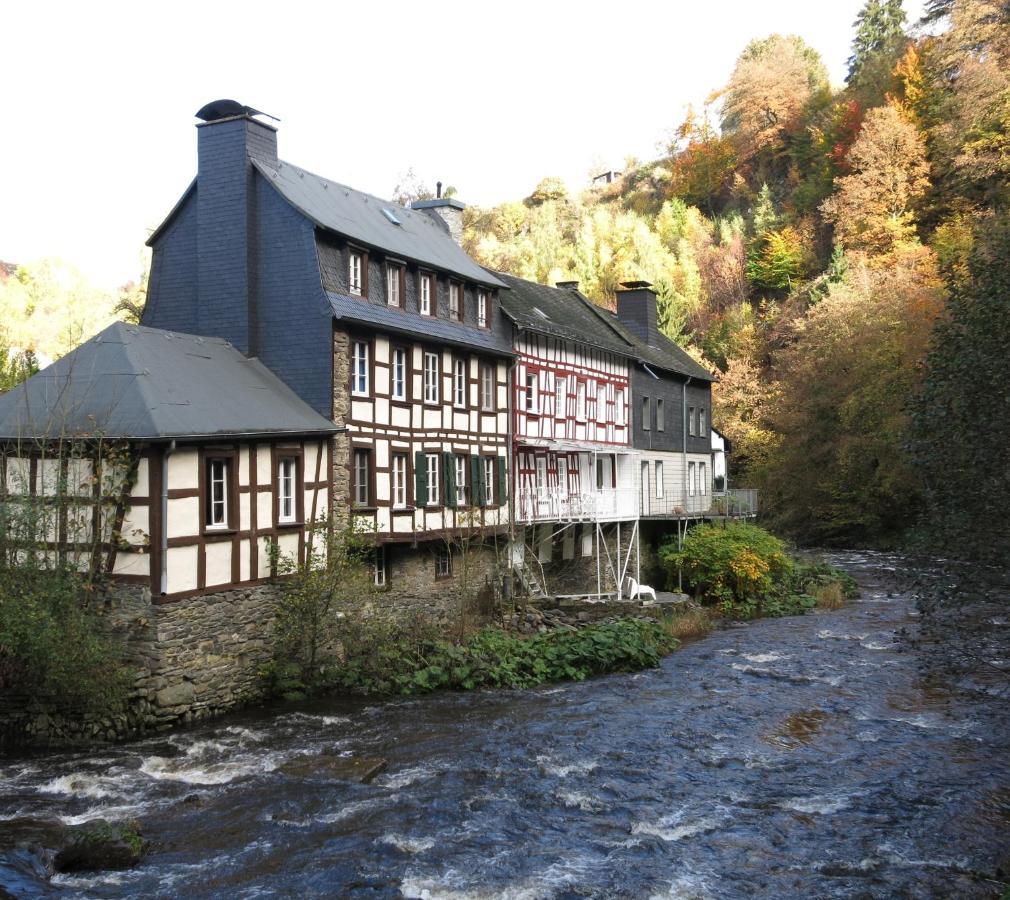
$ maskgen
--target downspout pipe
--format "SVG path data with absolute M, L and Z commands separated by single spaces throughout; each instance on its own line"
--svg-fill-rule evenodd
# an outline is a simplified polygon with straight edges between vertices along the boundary
M 178 449 L 176 440 L 172 439 L 162 456 L 162 481 L 161 504 L 161 557 L 160 594 L 166 594 L 168 586 L 168 560 L 167 556 L 168 542 L 167 526 L 169 481 L 169 457 Z

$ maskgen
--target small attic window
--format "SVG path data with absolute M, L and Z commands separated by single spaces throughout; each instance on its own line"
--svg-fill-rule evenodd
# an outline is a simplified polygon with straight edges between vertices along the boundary
M 402 225 L 401 221 L 397 218 L 394 212 L 390 209 L 386 208 L 382 208 L 382 213 L 392 224 L 397 225 Z
M 542 318 L 549 321 L 549 316 L 545 313 L 538 307 L 533 307 L 534 312 Z

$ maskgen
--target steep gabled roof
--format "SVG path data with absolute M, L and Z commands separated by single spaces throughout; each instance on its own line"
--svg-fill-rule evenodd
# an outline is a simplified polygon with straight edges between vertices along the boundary
M 682 348 L 663 334 L 658 332 L 654 343 L 650 344 L 623 325 L 614 312 L 593 304 L 592 308 L 596 315 L 626 341 L 632 345 L 634 354 L 639 362 L 677 374 L 711 382 L 718 380 L 707 369 L 695 360 Z
M 0 440 L 52 439 L 76 436 L 96 436 L 147 440 L 291 434 L 325 434 L 337 430 L 333 423 L 319 415 L 258 360 L 247 358 L 226 341 L 116 322 L 79 347 L 0 398 Z
M 502 282 L 473 261 L 439 222 L 423 211 L 409 209 L 319 176 L 286 162 L 278 161 L 276 168 L 254 158 L 253 165 L 281 194 L 288 202 L 318 226 L 403 260 L 426 265 L 491 287 L 503 287 Z
M 576 291 L 569 288 L 557 288 L 533 282 L 504 273 L 495 273 L 511 290 L 499 295 L 503 311 L 520 329 L 537 331 L 630 357 L 636 355 L 631 342 L 610 328 L 594 311 L 594 304 Z
M 377 327 L 392 333 L 408 335 L 416 339 L 469 349 L 484 350 L 500 356 L 515 356 L 508 335 L 501 335 L 491 330 L 478 328 L 430 316 L 424 316 L 397 308 L 368 302 L 361 298 L 338 293 L 326 292 L 334 317 L 340 320 Z

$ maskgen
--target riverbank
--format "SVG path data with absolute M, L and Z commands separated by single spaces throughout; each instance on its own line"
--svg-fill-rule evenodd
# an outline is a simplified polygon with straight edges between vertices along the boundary
M 987 900 L 1002 893 L 998 878 L 1010 816 L 1010 775 L 999 762 L 1010 754 L 1010 714 L 1005 706 L 957 685 L 923 681 L 922 651 L 900 636 L 917 632 L 921 619 L 914 595 L 903 587 L 908 560 L 878 553 L 831 556 L 857 576 L 863 595 L 840 609 L 720 629 L 664 658 L 657 668 L 523 690 L 448 691 L 383 701 L 336 698 L 251 709 L 163 736 L 91 751 L 37 754 L 0 763 L 0 818 L 137 819 L 151 850 L 139 867 L 119 872 L 59 875 L 46 883 L 0 859 L 0 883 L 16 896 L 188 896 L 191 900 L 255 894 L 441 898 L 455 896 L 667 896 L 735 898 L 807 896 L 943 896 Z M 386 759 L 387 769 L 365 785 L 337 779 L 314 759 Z

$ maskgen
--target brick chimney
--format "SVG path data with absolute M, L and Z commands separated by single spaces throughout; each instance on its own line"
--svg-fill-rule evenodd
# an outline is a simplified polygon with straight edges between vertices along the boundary
M 249 356 L 256 355 L 256 297 L 255 250 L 258 221 L 253 158 L 275 167 L 278 161 L 276 128 L 253 117 L 262 113 L 232 101 L 215 101 L 199 111 L 196 116 L 205 120 L 198 125 L 197 229 L 198 316 L 201 334 L 223 337 Z
M 466 205 L 455 198 L 441 197 L 441 182 L 439 182 L 438 191 L 439 196 L 435 199 L 411 202 L 411 208 L 423 211 L 444 226 L 456 243 L 462 246 L 463 232 L 463 215 Z
M 651 346 L 656 345 L 658 336 L 657 313 L 657 296 L 650 283 L 643 281 L 622 282 L 622 290 L 617 290 L 617 316 L 619 321 L 630 331 Z

